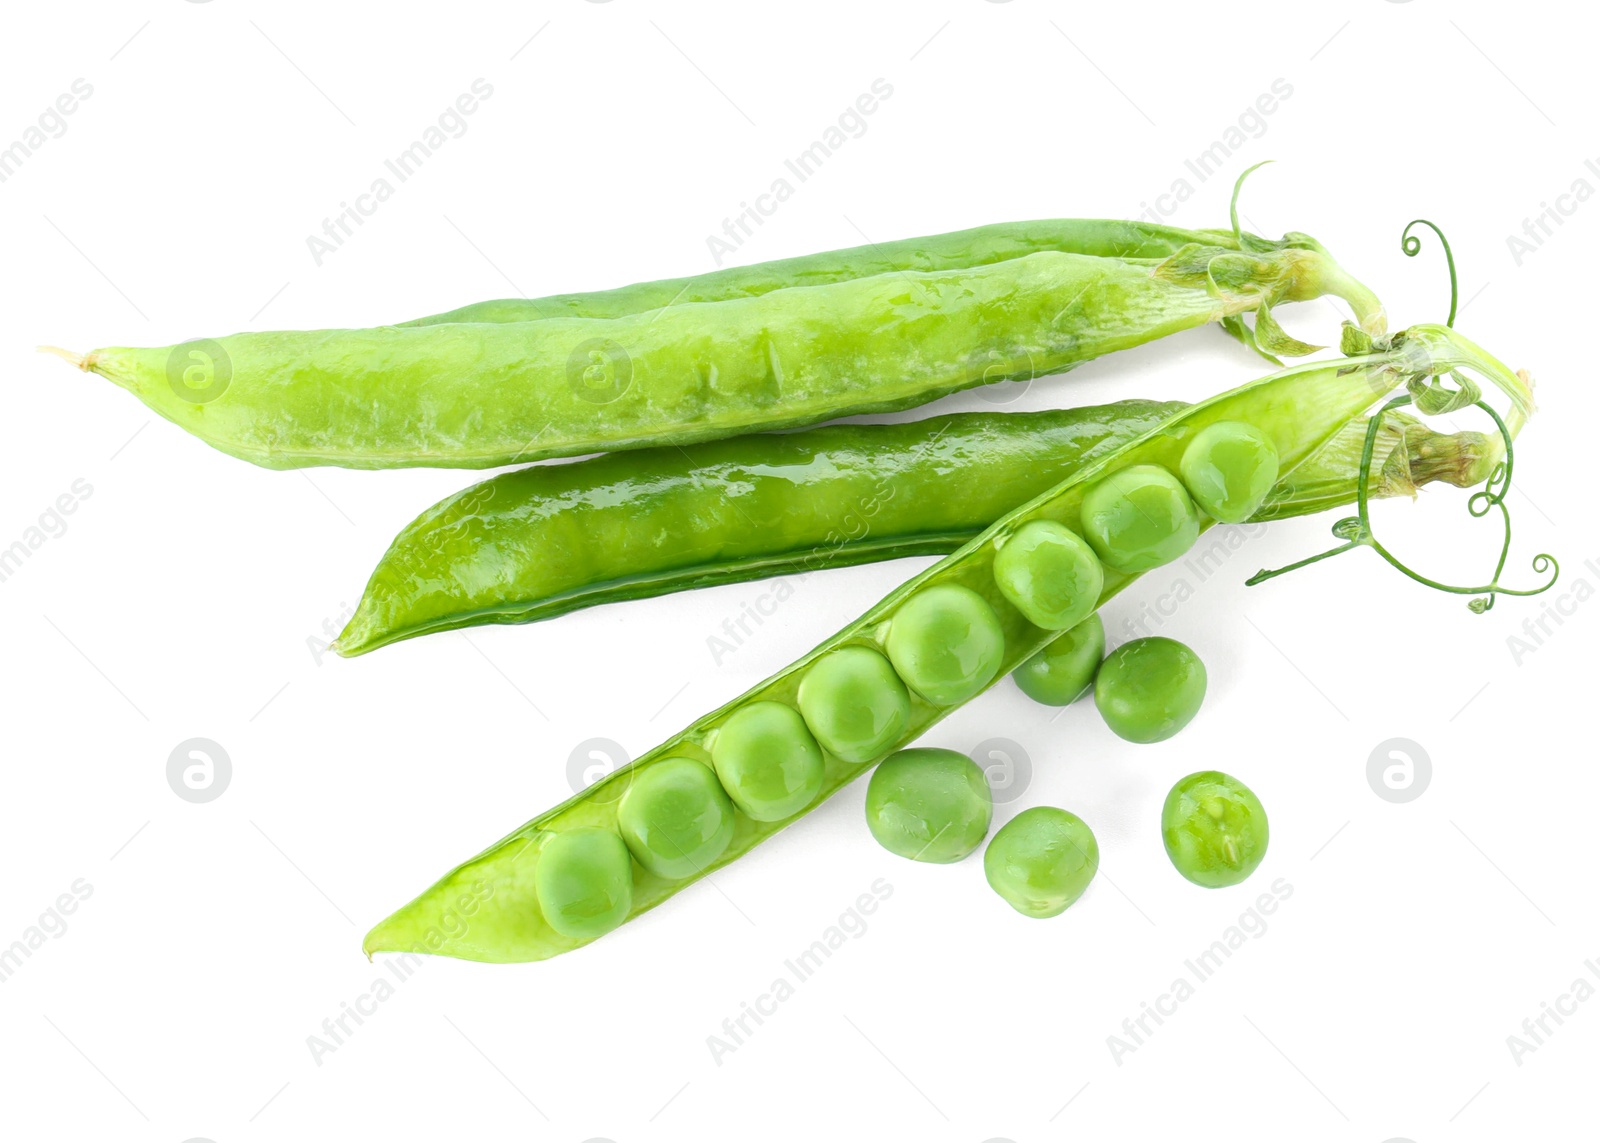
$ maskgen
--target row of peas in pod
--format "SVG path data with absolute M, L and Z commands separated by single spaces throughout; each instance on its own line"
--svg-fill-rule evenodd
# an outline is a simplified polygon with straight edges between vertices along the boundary
M 903 738 L 911 722 L 913 696 L 937 708 L 960 705 L 992 683 L 1006 657 L 1002 621 L 985 597 L 968 586 L 933 584 L 908 598 L 867 644 L 839 647 L 813 662 L 801 680 L 794 702 L 756 701 L 733 711 L 703 743 L 709 758 L 667 757 L 635 774 L 617 805 L 616 828 L 583 826 L 545 836 L 533 880 L 540 910 L 554 931 L 577 940 L 596 937 L 623 923 L 633 907 L 633 861 L 661 879 L 689 879 L 714 865 L 734 838 L 740 815 L 757 822 L 778 822 L 797 815 L 818 798 L 825 780 L 826 753 L 855 766 L 881 758 Z M 1278 458 L 1269 437 L 1247 423 L 1222 421 L 1199 431 L 1183 452 L 1178 475 L 1156 465 L 1137 465 L 1109 475 L 1085 492 L 1078 532 L 1054 520 L 1031 520 L 1006 539 L 992 561 L 996 588 L 1031 624 L 1065 635 L 1035 659 L 1049 660 L 1058 645 L 1079 647 L 1076 660 L 1094 663 L 1102 680 L 1118 680 L 1097 703 L 1114 731 L 1137 742 L 1168 737 L 1192 717 L 1204 692 L 1204 669 L 1170 709 L 1148 666 L 1173 657 L 1170 647 L 1143 656 L 1118 647 L 1126 666 L 1098 661 L 1104 642 L 1097 615 L 1105 567 L 1131 575 L 1181 557 L 1199 535 L 1201 510 L 1222 522 L 1243 522 L 1255 512 L 1278 477 Z M 1066 908 L 1086 887 L 1098 861 L 1092 831 L 1068 812 L 1042 807 L 1022 813 L 997 834 L 986 858 L 992 884 L 1020 910 L 1045 917 Z M 1040 853 L 1050 857 L 1061 885 L 1038 900 L 1024 887 Z M 1017 672 L 1019 685 L 1064 673 L 1031 660 Z M 977 840 L 988 832 L 985 812 Z

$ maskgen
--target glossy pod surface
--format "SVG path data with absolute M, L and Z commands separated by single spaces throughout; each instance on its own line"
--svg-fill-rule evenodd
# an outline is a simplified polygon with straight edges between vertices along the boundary
M 573 463 L 529 466 L 474 485 L 428 509 L 397 536 L 375 570 L 335 650 L 353 656 L 416 635 L 481 624 L 531 622 L 589 606 L 692 588 L 909 556 L 950 554 L 1005 514 L 1183 410 L 1183 403 L 1136 401 L 1029 413 L 963 413 L 889 425 L 845 425 L 603 456 Z M 1417 486 L 1439 478 L 1464 487 L 1481 483 L 1500 456 L 1499 443 L 1474 432 L 1440 435 L 1400 412 L 1386 414 L 1368 490 L 1373 497 L 1412 494 Z M 1365 427 L 1354 423 L 1313 458 L 1287 474 L 1258 519 L 1280 518 L 1350 503 Z
M 1365 297 L 1313 243 L 1258 252 L 1189 246 L 1163 263 L 1046 251 L 975 267 L 895 272 L 609 317 L 557 317 L 535 321 L 238 334 L 155 349 L 106 348 L 75 359 L 219 450 L 266 467 L 486 467 L 587 453 L 719 439 L 756 430 L 798 426 L 848 414 L 905 409 L 972 386 L 1060 373 L 1094 357 L 1287 300 L 1300 300 L 1333 289 Z
M 1176 467 L 1189 438 L 1208 424 L 1221 420 L 1247 420 L 1271 434 L 1286 472 L 1304 462 L 1389 390 L 1414 378 L 1458 367 L 1474 368 L 1526 403 L 1527 390 L 1512 374 L 1453 331 L 1431 326 L 1407 330 L 1398 348 L 1355 361 L 1332 361 L 1295 367 L 1207 400 L 1004 517 L 954 554 L 921 573 L 795 663 L 557 807 L 542 814 L 450 872 L 371 931 L 365 942 L 366 951 L 408 950 L 490 961 L 538 960 L 583 944 L 544 923 L 538 890 L 542 846 L 548 836 L 588 827 L 617 830 L 617 802 L 642 768 L 664 757 L 708 758 L 722 744 L 722 731 L 751 704 L 778 703 L 792 708 L 805 673 L 823 656 L 845 645 L 882 648 L 880 632 L 906 601 L 935 586 L 960 585 L 982 596 L 999 621 L 1006 645 L 1000 670 L 1012 670 L 1053 640 L 1004 600 L 993 579 L 994 553 L 1019 528 L 1033 519 L 1050 519 L 1076 526 L 1085 488 L 1108 474 L 1137 463 Z M 822 785 L 809 805 L 781 821 L 761 821 L 737 813 L 733 840 L 712 869 L 737 858 L 867 769 L 824 753 Z M 635 864 L 631 917 L 652 908 L 694 880 L 660 878 Z M 909 743 L 951 711 L 912 695 L 912 718 L 897 748 Z M 1101 603 L 1126 587 L 1132 578 L 1108 570 Z

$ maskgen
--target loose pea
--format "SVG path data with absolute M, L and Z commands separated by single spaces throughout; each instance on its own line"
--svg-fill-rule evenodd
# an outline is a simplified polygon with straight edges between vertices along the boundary
M 1239 780 L 1219 771 L 1204 771 L 1188 775 L 1175 784 L 1165 799 L 1162 812 L 1162 835 L 1167 853 L 1177 871 L 1191 882 L 1211 889 L 1239 884 L 1253 873 L 1266 855 L 1269 838 L 1268 817 L 1258 797 Z
M 1102 566 L 1085 540 L 1063 524 L 1048 520 L 1034 520 L 1024 525 L 1002 545 L 994 560 L 994 576 L 1003 595 L 1033 624 L 1047 630 L 1067 630 L 1086 618 L 1096 608 L 1103 585 Z
M 1132 640 L 1116 648 L 1101 664 L 1094 683 L 1095 704 L 1110 729 L 1121 738 L 1138 743 L 1154 743 L 1174 736 L 1192 720 L 1204 700 L 1207 683 L 1206 668 L 1193 650 L 1181 643 L 1163 636 Z
M 1083 497 L 1080 512 L 1084 534 L 1101 560 L 1112 569 L 1129 574 L 1144 572 L 1177 558 L 1191 547 L 1199 533 L 1197 508 L 1182 484 L 1172 473 L 1157 465 L 1135 465 L 1111 475 L 1090 488 Z
M 866 797 L 866 819 L 873 836 L 885 848 L 902 857 L 932 863 L 951 863 L 965 858 L 983 842 L 992 818 L 992 794 L 982 770 L 967 756 L 947 749 L 920 748 L 899 751 L 883 761 L 872 774 Z
M 1089 826 L 1073 813 L 1055 807 L 1033 807 L 1018 814 L 995 834 L 984 854 L 985 875 L 991 887 L 1018 911 L 1029 917 L 1046 918 L 1061 914 L 1081 896 L 1096 874 L 1099 859 L 1098 844 Z
M 1250 423 L 1225 421 L 1212 424 L 1199 431 L 1184 451 L 1179 466 L 1183 481 L 1193 498 L 1206 513 L 1223 523 L 1243 523 L 1256 512 L 1277 480 L 1279 465 L 1277 450 L 1266 433 Z
M 779 702 L 757 701 L 736 711 L 717 731 L 711 747 L 713 765 L 724 788 L 736 806 L 755 821 L 776 821 L 792 816 L 810 804 L 820 791 L 824 777 L 823 754 L 797 711 Z
M 582 827 L 553 834 L 541 848 L 534 878 L 539 907 L 550 927 L 563 936 L 579 939 L 591 939 L 603 935 L 626 920 L 632 906 L 632 871 L 628 848 L 616 833 L 602 828 Z
M 1090 690 L 1104 654 L 1105 638 L 1102 620 L 1097 612 L 1061 635 L 1015 670 L 1013 677 L 1020 689 L 1032 699 L 1045 705 L 1064 706 L 1076 701 Z
M 634 777 L 618 806 L 618 823 L 623 840 L 641 866 L 660 877 L 676 880 L 692 877 L 702 872 L 726 850 L 734 834 L 734 808 L 713 771 L 700 761 L 681 757 L 668 757 L 646 767 Z
M 893 616 L 885 646 L 890 660 L 905 682 L 932 705 L 949 706 L 961 704 L 983 689 L 999 671 L 1005 652 L 1005 636 L 993 608 L 976 592 L 963 586 L 945 584 L 927 588 L 913 595 Z
M 849 646 L 830 653 L 809 667 L 798 689 L 798 706 L 809 728 L 823 747 L 846 762 L 860 764 L 879 756 L 904 735 L 910 719 L 910 698 L 905 686 L 883 655 L 869 647 Z

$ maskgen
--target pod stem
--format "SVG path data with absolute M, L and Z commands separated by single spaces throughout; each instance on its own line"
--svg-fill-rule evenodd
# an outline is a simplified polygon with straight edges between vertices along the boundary
M 68 362 L 79 369 L 86 371 L 90 369 L 88 357 L 56 346 L 41 345 L 36 348 L 40 352 L 56 356 Z

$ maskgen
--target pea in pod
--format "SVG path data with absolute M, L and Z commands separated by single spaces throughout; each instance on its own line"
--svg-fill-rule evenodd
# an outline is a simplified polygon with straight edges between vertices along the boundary
M 62 357 L 127 389 L 158 413 L 224 452 L 266 467 L 490 467 L 555 457 L 720 439 L 759 430 L 802 426 L 844 415 L 905 409 L 976 385 L 1062 373 L 1092 358 L 1216 321 L 1242 337 L 1244 313 L 1256 313 L 1255 340 L 1264 350 L 1299 353 L 1312 349 L 1285 336 L 1269 315 L 1272 305 L 1332 294 L 1348 300 L 1365 328 L 1382 334 L 1381 305 L 1311 238 L 1293 233 L 1280 241 L 1184 246 L 1165 259 L 1118 258 L 1048 250 L 980 265 L 896 271 L 605 317 L 564 316 L 535 321 L 451 323 L 365 329 L 246 333 L 158 348 L 106 348 Z
M 532 622 L 586 607 L 689 589 L 912 556 L 949 554 L 1013 509 L 1180 413 L 1183 403 L 1130 400 L 1108 405 L 1024 413 L 962 413 L 891 425 L 841 425 L 600 457 L 568 464 L 531 466 L 491 478 L 444 499 L 402 530 L 381 559 L 334 649 L 350 657 L 417 635 L 483 624 Z M 1378 497 L 1407 494 L 1435 479 L 1466 487 L 1481 483 L 1502 457 L 1498 439 L 1470 431 L 1442 435 L 1401 412 L 1384 416 L 1369 492 Z M 1277 519 L 1350 503 L 1365 430 L 1353 423 L 1313 458 L 1289 473 L 1255 519 Z
M 1517 377 L 1452 329 L 1420 325 L 1396 337 L 1391 347 L 1358 359 L 1305 363 L 1215 397 L 1182 412 L 1002 518 L 963 547 L 905 584 L 795 663 L 552 810 L 545 812 L 446 875 L 366 935 L 368 951 L 416 951 L 490 962 L 537 961 L 577 948 L 591 938 L 564 934 L 549 924 L 540 908 L 538 871 L 553 838 L 578 829 L 618 830 L 618 805 L 641 770 L 664 758 L 681 757 L 715 764 L 721 738 L 740 713 L 762 703 L 796 708 L 799 690 L 810 669 L 823 657 L 848 646 L 884 652 L 901 609 L 931 591 L 953 589 L 970 593 L 991 612 L 1004 643 L 988 681 L 978 680 L 977 691 L 1015 668 L 1058 635 L 1030 624 L 995 585 L 995 553 L 1020 527 L 1044 519 L 1077 529 L 1084 495 L 1099 482 L 1135 465 L 1156 465 L 1175 472 L 1188 442 L 1208 425 L 1229 421 L 1253 425 L 1271 438 L 1283 472 L 1291 472 L 1317 453 L 1383 396 L 1401 385 L 1424 391 L 1433 378 L 1467 368 L 1503 387 L 1526 412 L 1532 397 Z M 634 865 L 629 917 L 654 907 L 703 875 L 741 856 L 869 768 L 824 753 L 822 783 L 805 806 L 778 820 L 760 821 L 736 812 L 732 842 L 699 875 L 666 879 Z M 911 742 L 960 704 L 934 705 L 913 691 L 910 717 L 899 739 L 885 746 L 884 755 Z M 1106 568 L 1099 603 L 1103 605 L 1137 577 Z

